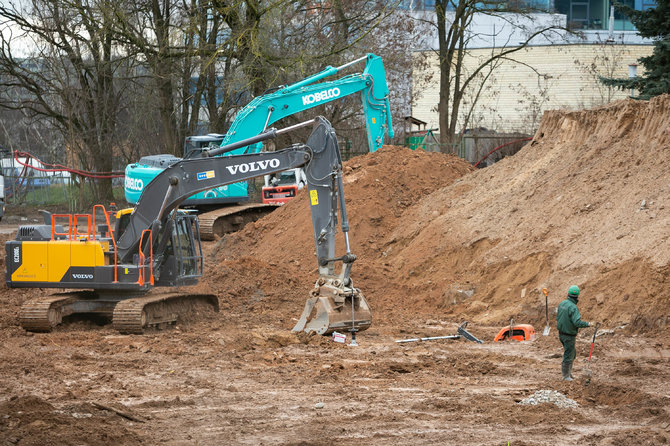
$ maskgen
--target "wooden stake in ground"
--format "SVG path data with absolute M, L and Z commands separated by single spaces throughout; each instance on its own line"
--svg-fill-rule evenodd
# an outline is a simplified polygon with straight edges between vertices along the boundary
M 545 327 L 543 332 L 543 336 L 548 336 L 550 332 L 550 327 L 548 323 L 548 289 L 543 287 L 542 291 L 545 296 L 545 316 L 546 320 Z

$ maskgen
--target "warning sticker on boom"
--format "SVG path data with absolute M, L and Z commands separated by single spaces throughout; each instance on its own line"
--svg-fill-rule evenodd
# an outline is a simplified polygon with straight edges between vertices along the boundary
M 197 174 L 197 179 L 200 180 L 204 180 L 208 179 L 215 178 L 215 171 L 213 170 L 209 170 L 211 171 L 199 172 Z
M 317 190 L 310 190 L 310 195 L 311 205 L 314 206 L 318 205 L 318 195 Z

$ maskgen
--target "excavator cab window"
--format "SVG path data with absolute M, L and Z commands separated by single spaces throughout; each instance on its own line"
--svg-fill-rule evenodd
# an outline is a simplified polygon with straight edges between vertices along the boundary
M 295 172 L 291 171 L 283 171 L 278 174 L 277 183 L 275 184 L 280 185 L 295 184 L 296 182 L 296 177 Z
M 124 209 L 117 212 L 115 216 L 116 218 L 114 233 L 117 240 L 122 236 L 130 221 L 130 217 L 132 213 L 133 208 L 127 208 L 129 209 Z
M 203 262 L 202 247 L 200 241 L 199 224 L 196 216 L 179 210 L 175 217 L 171 235 L 167 242 L 163 255 L 163 260 L 160 268 L 161 272 L 157 282 L 157 286 L 178 286 L 195 284 L 203 272 Z M 162 240 L 162 234 L 157 238 Z
M 173 250 L 175 256 L 178 276 L 185 279 L 192 278 L 196 278 L 202 276 L 203 261 L 202 250 L 200 242 L 199 228 L 197 216 L 188 214 L 182 214 L 177 217 L 175 223 L 172 240 Z

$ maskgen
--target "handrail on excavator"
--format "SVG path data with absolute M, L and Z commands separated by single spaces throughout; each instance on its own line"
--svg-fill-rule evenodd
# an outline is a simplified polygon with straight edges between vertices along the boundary
M 114 283 L 118 283 L 117 258 L 117 248 L 116 244 L 115 235 L 110 223 L 109 214 L 104 206 L 105 205 L 98 204 L 93 206 L 92 215 L 93 221 L 95 221 L 95 214 L 96 208 L 102 209 L 103 214 L 105 218 L 106 223 L 114 249 Z M 93 229 L 93 236 L 95 236 L 95 226 Z

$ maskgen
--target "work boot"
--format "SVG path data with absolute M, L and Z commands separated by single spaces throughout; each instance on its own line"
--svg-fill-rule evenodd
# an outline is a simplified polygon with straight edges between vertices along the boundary
M 574 379 L 574 375 L 573 377 L 572 372 L 573 362 L 569 362 L 571 363 L 568 363 L 568 367 L 567 372 L 568 370 L 568 375 L 571 380 Z
M 570 374 L 570 368 L 572 364 L 573 363 L 570 363 L 562 362 L 562 376 L 564 381 L 572 381 L 573 379 Z

